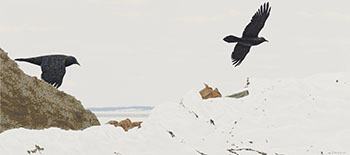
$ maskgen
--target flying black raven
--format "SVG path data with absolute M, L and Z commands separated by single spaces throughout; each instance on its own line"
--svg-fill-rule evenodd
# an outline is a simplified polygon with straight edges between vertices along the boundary
M 226 36 L 223 40 L 229 43 L 231 43 L 238 42 L 235 47 L 233 52 L 231 56 L 233 64 L 235 67 L 241 64 L 244 59 L 248 53 L 252 45 L 253 46 L 258 45 L 265 41 L 269 42 L 263 37 L 258 37 L 258 35 L 261 30 L 264 26 L 265 22 L 269 16 L 270 15 L 271 7 L 270 7 L 268 2 L 262 5 L 261 5 L 259 10 L 255 13 L 250 22 L 246 27 L 241 38 L 232 35 Z
M 42 79 L 57 88 L 61 86 L 65 72 L 66 72 L 65 67 L 67 67 L 74 64 L 80 65 L 76 59 L 76 58 L 72 56 L 60 55 L 48 55 L 46 56 L 42 56 L 30 58 L 19 58 L 14 60 L 19 61 L 23 61 L 31 63 L 37 65 L 41 66 L 42 73 L 41 76 Z

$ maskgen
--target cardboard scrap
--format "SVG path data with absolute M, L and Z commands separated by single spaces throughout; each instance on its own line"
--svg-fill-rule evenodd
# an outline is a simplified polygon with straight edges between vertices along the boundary
M 126 131 L 128 131 L 128 130 L 133 128 L 137 126 L 139 128 L 141 128 L 141 125 L 142 121 L 138 122 L 130 122 L 132 121 L 128 118 L 119 122 L 114 120 L 112 120 L 106 123 L 106 124 L 110 124 L 115 126 L 116 127 L 120 126 L 121 127 Z
M 213 88 L 210 87 L 206 84 L 205 83 L 205 88 L 203 89 L 199 92 L 202 98 L 202 99 L 215 98 L 222 97 L 222 96 L 218 89 L 216 87 L 214 91 Z
M 236 93 L 233 94 L 231 95 L 225 97 L 236 98 L 241 98 L 249 95 L 249 94 L 248 90 L 246 90 Z

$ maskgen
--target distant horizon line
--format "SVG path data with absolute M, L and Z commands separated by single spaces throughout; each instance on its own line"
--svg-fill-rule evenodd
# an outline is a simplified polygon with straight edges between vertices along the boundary
M 133 110 L 131 109 L 140 110 L 151 110 L 155 107 L 153 106 L 122 106 L 118 107 L 89 107 L 86 109 L 93 111 L 111 111 L 126 110 Z

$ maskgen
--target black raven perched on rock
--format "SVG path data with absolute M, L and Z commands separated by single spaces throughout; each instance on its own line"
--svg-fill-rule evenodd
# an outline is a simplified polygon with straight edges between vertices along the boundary
M 261 5 L 259 10 L 255 13 L 250 22 L 245 28 L 245 29 L 241 38 L 232 35 L 226 36 L 223 40 L 229 43 L 233 43 L 237 42 L 237 43 L 231 56 L 233 64 L 235 67 L 241 64 L 244 59 L 248 53 L 252 45 L 253 46 L 258 45 L 265 41 L 269 42 L 263 37 L 258 37 L 259 32 L 261 31 L 264 26 L 265 23 L 270 14 L 271 8 L 268 2 L 262 5 Z
M 37 65 L 41 66 L 42 73 L 41 76 L 42 79 L 57 88 L 61 86 L 66 70 L 64 68 L 74 64 L 80 65 L 76 59 L 76 58 L 72 56 L 60 55 L 48 55 L 46 56 L 42 56 L 30 58 L 19 58 L 14 60 L 19 61 L 23 61 L 31 63 Z

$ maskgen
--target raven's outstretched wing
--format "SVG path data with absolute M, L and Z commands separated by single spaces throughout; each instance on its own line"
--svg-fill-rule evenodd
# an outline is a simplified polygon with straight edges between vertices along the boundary
M 251 20 L 251 21 L 246 27 L 243 33 L 243 37 L 249 38 L 258 37 L 258 35 L 262 28 L 263 28 L 266 21 L 270 14 L 271 8 L 269 5 L 269 3 L 267 2 L 260 6 L 260 8 L 254 15 Z
M 235 47 L 233 52 L 231 56 L 233 64 L 235 67 L 241 64 L 244 59 L 248 53 L 250 49 L 251 46 L 245 46 L 241 44 L 237 43 Z
M 62 84 L 63 78 L 66 72 L 64 62 L 58 58 L 52 57 L 45 57 L 47 58 L 43 59 L 41 66 L 42 71 L 41 78 L 45 81 L 57 88 Z

